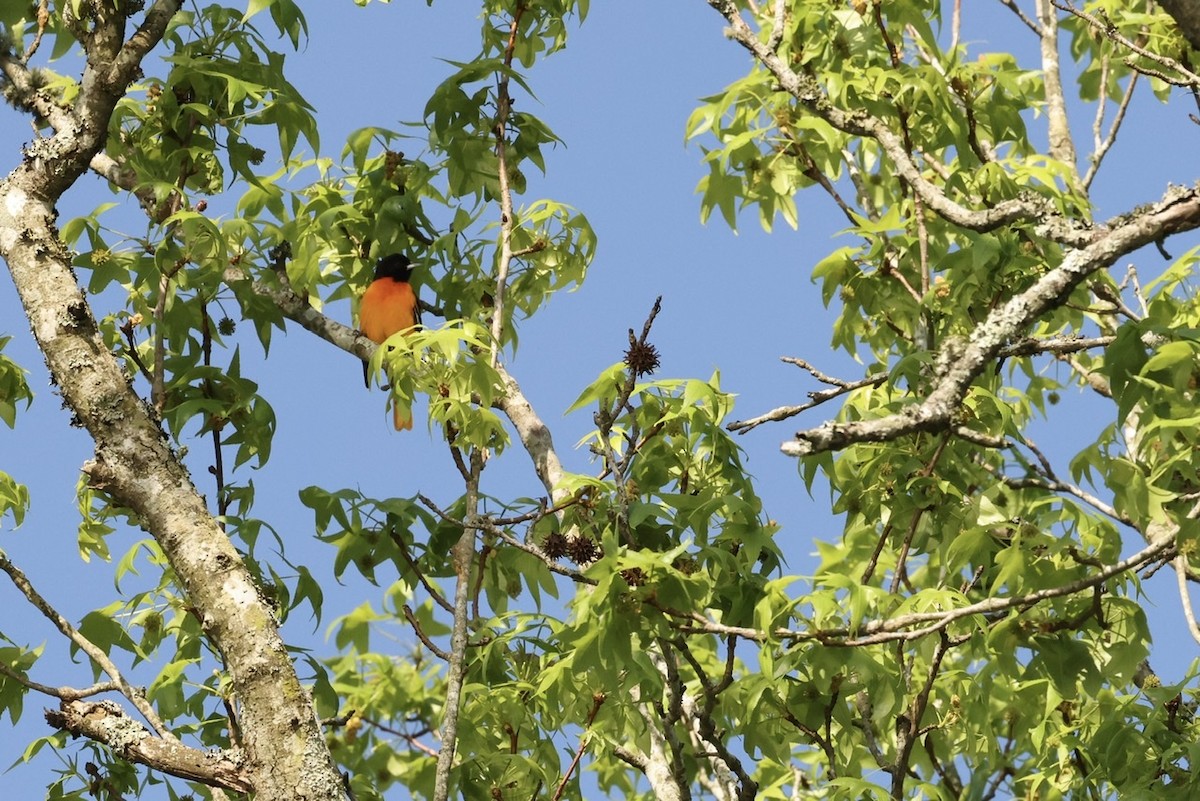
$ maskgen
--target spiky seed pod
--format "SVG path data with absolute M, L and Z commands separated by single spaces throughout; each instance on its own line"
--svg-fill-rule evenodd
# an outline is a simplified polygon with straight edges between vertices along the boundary
M 599 558 L 601 551 L 594 541 L 587 537 L 581 536 L 570 541 L 567 551 L 568 556 L 575 564 L 584 565 L 592 562 Z
M 626 352 L 624 362 L 633 372 L 637 378 L 654 372 L 660 365 L 659 353 L 655 346 L 647 342 L 641 342 L 633 338 L 631 331 L 629 347 Z
M 542 548 L 547 557 L 554 559 L 559 559 L 568 554 L 570 545 L 568 538 L 560 532 L 555 531 L 548 534 L 545 538 L 542 544 Z

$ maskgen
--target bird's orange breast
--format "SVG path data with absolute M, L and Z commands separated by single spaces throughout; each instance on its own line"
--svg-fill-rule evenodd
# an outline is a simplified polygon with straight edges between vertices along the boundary
M 383 277 L 372 282 L 364 293 L 360 307 L 360 327 L 364 335 L 376 343 L 381 343 L 394 334 L 412 327 L 416 324 L 417 299 L 410 284 Z

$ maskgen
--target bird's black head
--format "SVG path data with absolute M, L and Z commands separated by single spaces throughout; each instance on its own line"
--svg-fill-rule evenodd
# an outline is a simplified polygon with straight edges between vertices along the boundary
M 390 278 L 396 281 L 408 281 L 412 271 L 412 264 L 405 254 L 396 253 L 383 256 L 377 263 L 374 276 L 376 280 L 383 278 Z

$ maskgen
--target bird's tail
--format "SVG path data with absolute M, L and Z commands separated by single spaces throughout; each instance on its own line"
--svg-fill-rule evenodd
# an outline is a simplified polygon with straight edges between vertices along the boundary
M 413 420 L 410 408 L 404 408 L 401 403 L 393 400 L 393 415 L 394 427 L 396 431 L 404 431 L 413 429 Z

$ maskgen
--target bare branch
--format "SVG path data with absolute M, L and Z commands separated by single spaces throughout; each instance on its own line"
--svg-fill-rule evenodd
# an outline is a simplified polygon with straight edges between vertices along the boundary
M 791 95 L 806 109 L 842 132 L 875 140 L 892 163 L 899 178 L 909 185 L 929 208 L 948 221 L 961 227 L 980 232 L 990 231 L 1015 222 L 1028 222 L 1053 240 L 1066 244 L 1083 245 L 1091 236 L 1079 222 L 1061 217 L 1047 202 L 1029 197 L 1006 200 L 988 208 L 971 209 L 950 198 L 943 190 L 929 181 L 905 144 L 904 139 L 892 130 L 890 123 L 857 110 L 852 112 L 837 108 L 829 102 L 815 78 L 797 73 L 780 56 L 769 49 L 742 17 L 736 3 L 731 0 L 707 0 L 727 20 L 731 37 L 751 53 L 778 81 L 781 89 Z
M 1069 169 L 1074 183 L 1079 184 L 1074 143 L 1070 131 L 1065 95 L 1062 84 L 1059 55 L 1058 19 L 1051 0 L 1035 0 L 1041 30 L 1040 41 L 1043 80 L 1048 124 L 1049 155 Z
M 33 40 L 24 53 L 21 59 L 22 63 L 27 63 L 40 47 L 50 16 L 48 0 L 39 0 L 36 17 L 37 29 Z
M 498 365 L 504 324 L 506 292 L 509 272 L 514 255 L 512 245 L 512 233 L 515 223 L 508 160 L 508 123 L 512 106 L 512 99 L 509 93 L 509 75 L 516 46 L 520 21 L 526 8 L 522 3 L 517 3 L 510 22 L 508 39 L 503 58 L 504 69 L 497 73 L 496 119 L 493 130 L 497 155 L 500 211 L 500 240 L 491 325 L 491 347 L 490 364 L 494 368 Z
M 451 655 L 439 647 L 427 636 L 409 605 L 406 604 L 402 606 L 402 613 L 413 629 L 417 636 L 427 649 L 440 659 L 447 662 L 451 662 Z
M 468 642 L 470 579 L 478 528 L 480 498 L 479 483 L 484 464 L 483 452 L 472 448 L 466 491 L 465 505 L 467 513 L 462 532 L 452 549 L 452 557 L 455 573 L 454 615 L 450 639 L 449 665 L 446 677 L 446 691 L 440 735 L 441 747 L 438 756 L 435 776 L 434 801 L 447 801 L 450 790 L 450 772 L 454 765 L 458 745 L 457 736 L 463 684 L 465 679 Z
M 892 797 L 897 799 L 904 798 L 904 784 L 907 777 L 913 748 L 917 741 L 921 730 L 920 722 L 928 705 L 931 692 L 943 659 L 950 647 L 950 643 L 943 630 L 940 635 L 924 684 L 911 703 L 908 714 L 897 721 L 897 737 L 900 745 L 895 764 L 891 766 L 892 782 Z
M 580 743 L 572 760 L 552 797 L 551 801 L 560 801 L 571 777 L 578 766 L 588 744 L 588 731 L 605 700 L 605 695 L 597 692 L 593 697 L 593 705 L 587 719 L 584 724 L 584 732 L 580 739 Z
M 1021 21 L 1024 24 L 1037 36 L 1041 37 L 1041 30 L 1038 24 L 1033 20 L 1027 16 L 1014 0 L 999 0 L 1000 3 L 1014 12 Z
M 1200 87 L 1200 75 L 1193 72 L 1175 59 L 1148 50 L 1122 34 L 1115 25 L 1076 7 L 1072 3 L 1059 0 L 1049 0 L 1055 7 L 1068 12 L 1085 21 L 1093 30 L 1133 53 L 1154 63 L 1174 74 L 1169 76 L 1163 72 L 1142 67 L 1131 59 L 1126 59 L 1125 64 L 1135 70 L 1173 85 L 1191 87 Z
M 1187 558 L 1184 554 L 1179 554 L 1173 561 L 1182 608 L 1189 633 L 1198 644 L 1200 644 L 1200 625 L 1198 625 L 1187 582 L 1188 565 Z
M 1094 137 L 1095 141 L 1094 150 L 1090 158 L 1091 163 L 1083 179 L 1083 185 L 1085 189 L 1089 188 L 1097 175 L 1103 159 L 1114 144 L 1131 102 L 1139 79 L 1139 74 L 1135 72 L 1131 77 L 1123 95 L 1107 134 L 1102 140 L 1100 134 L 1105 104 L 1103 100 L 1098 103 L 1097 114 L 1094 125 Z M 1103 78 L 1100 86 L 1104 86 Z
M 1140 551 L 1121 561 L 1108 565 L 1072 582 L 1018 596 L 993 597 L 958 608 L 935 612 L 909 613 L 888 619 L 872 621 L 852 631 L 846 628 L 814 630 L 800 630 L 781 628 L 768 631 L 728 625 L 711 620 L 698 613 L 676 613 L 685 620 L 679 627 L 685 633 L 703 633 L 738 636 L 758 642 L 815 640 L 829 646 L 852 647 L 897 641 L 913 641 L 938 632 L 956 621 L 978 615 L 988 616 L 1088 590 L 1124 572 L 1135 571 L 1175 551 L 1174 535 L 1169 526 L 1164 526 L 1164 531 L 1148 538 L 1152 542 Z
M 176 740 L 175 736 L 159 717 L 142 690 L 131 685 L 106 653 L 80 632 L 47 601 L 33 586 L 26 575 L 4 554 L 0 551 L 0 570 L 6 573 L 14 585 L 29 602 L 36 608 L 66 637 L 92 660 L 112 681 L 120 691 L 155 729 L 159 736 L 169 740 Z
M 76 688 L 65 686 L 53 687 L 30 679 L 2 662 L 0 662 L 0 674 L 34 691 L 66 701 L 77 700 L 109 692 L 120 692 L 120 685 L 115 681 L 99 682 L 85 688 Z
M 1023 357 L 1046 353 L 1062 356 L 1087 350 L 1106 347 L 1114 341 L 1115 336 L 1085 337 L 1071 335 L 1045 338 L 1029 337 L 1015 341 L 1001 348 L 998 353 L 999 358 Z
M 1134 521 L 1126 515 L 1118 512 L 1114 507 L 1076 485 L 1060 481 L 1052 477 L 1045 479 L 1030 477 L 1013 477 L 994 472 L 995 478 L 1009 488 L 1018 489 L 1036 488 L 1049 492 L 1063 493 L 1077 498 L 1113 520 L 1133 527 Z
M 213 787 L 244 793 L 252 792 L 254 787 L 244 774 L 242 762 L 237 754 L 186 747 L 177 741 L 154 738 L 140 723 L 131 718 L 116 704 L 110 701 L 88 702 L 75 700 L 62 702 L 58 710 L 46 710 L 46 720 L 53 727 L 103 743 L 123 758 L 167 774 Z
M 726 426 L 728 430 L 744 433 L 767 422 L 783 420 L 801 413 L 842 395 L 867 386 L 877 386 L 886 382 L 889 374 L 885 372 L 877 373 L 856 381 L 850 382 L 825 375 L 804 360 L 797 357 L 780 357 L 783 361 L 801 366 L 821 382 L 833 385 L 833 389 L 812 392 L 808 393 L 811 400 L 801 405 L 779 407 L 761 415 L 744 421 L 733 421 Z
M 1088 246 L 1066 251 L 1060 264 L 1047 272 L 1032 286 L 991 311 L 965 343 L 948 343 L 939 354 L 935 386 L 925 399 L 895 414 L 877 419 L 844 423 L 828 422 L 819 427 L 798 432 L 794 441 L 784 442 L 782 449 L 787 455 L 802 456 L 844 448 L 856 443 L 889 441 L 918 432 L 943 430 L 953 422 L 953 415 L 976 377 L 999 356 L 1004 347 L 1047 311 L 1059 305 L 1083 280 L 1112 264 L 1117 258 L 1168 235 L 1200 227 L 1200 189 L 1171 187 L 1162 200 L 1130 218 L 1118 218 L 1110 228 L 1099 230 Z

